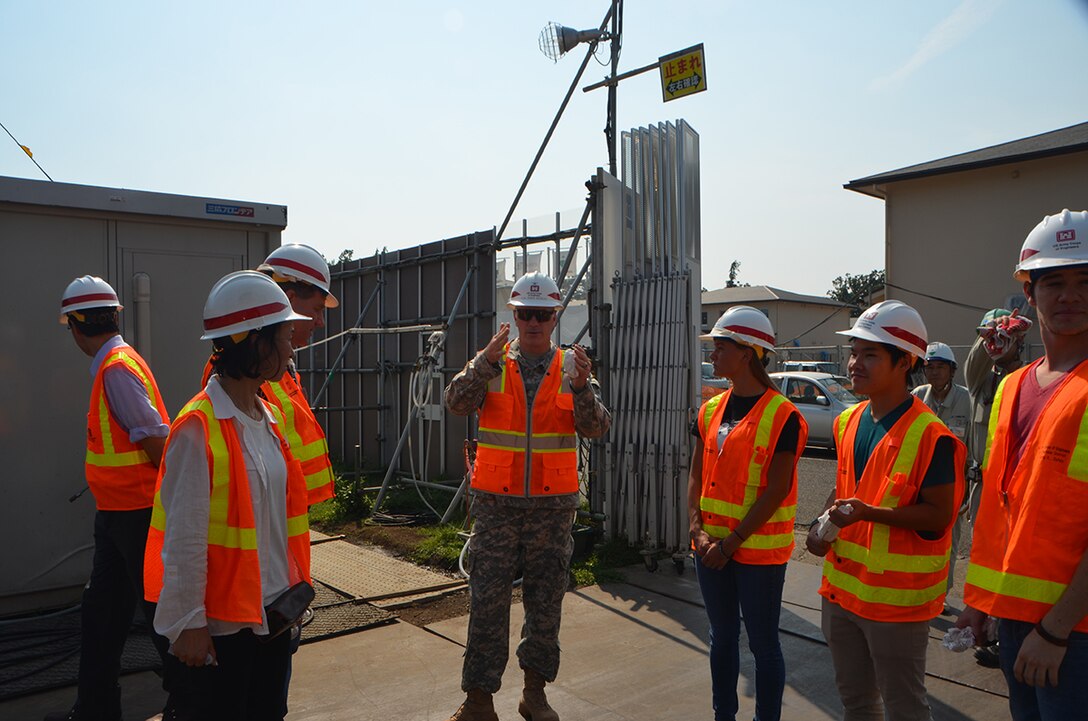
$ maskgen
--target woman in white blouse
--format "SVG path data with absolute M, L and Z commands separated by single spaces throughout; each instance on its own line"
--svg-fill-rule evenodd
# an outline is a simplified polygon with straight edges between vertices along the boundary
M 293 321 L 305 318 L 294 313 L 284 292 L 267 276 L 250 270 L 224 276 L 213 288 L 204 309 L 204 339 L 213 340 L 213 373 L 204 389 L 184 407 L 170 430 L 156 497 L 144 568 L 148 599 L 157 602 L 154 627 L 172 643 L 164 673 L 164 686 L 170 695 L 168 705 L 178 719 L 282 719 L 286 712 L 285 692 L 290 664 L 289 632 L 271 638 L 265 608 L 298 581 L 310 581 L 305 479 L 282 437 L 272 407 L 258 395 L 263 382 L 281 377 L 292 355 Z

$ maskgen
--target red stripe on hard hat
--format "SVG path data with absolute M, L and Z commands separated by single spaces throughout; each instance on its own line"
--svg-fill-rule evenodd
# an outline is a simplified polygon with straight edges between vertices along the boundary
M 251 319 L 273 314 L 284 310 L 287 306 L 281 303 L 276 302 L 245 309 L 221 316 L 203 320 L 205 331 L 215 330 Z
M 774 336 L 750 327 L 735 325 L 725 326 L 724 329 L 733 332 L 751 336 L 765 341 L 773 345 L 775 341 Z
M 549 296 L 550 297 L 557 301 L 561 300 L 560 294 L 558 293 L 550 293 Z
M 924 349 L 927 345 L 926 340 L 902 328 L 891 326 L 883 326 L 883 329 L 891 335 L 907 342 L 919 348 Z
M 64 299 L 62 301 L 62 308 L 78 303 L 100 300 L 110 301 L 116 303 L 118 299 L 115 294 L 105 293 L 97 293 L 93 294 L 87 294 Z
M 313 278 L 322 283 L 326 282 L 324 276 L 317 270 L 296 261 L 280 258 L 274 258 L 266 261 L 268 265 L 285 267 L 295 270 Z

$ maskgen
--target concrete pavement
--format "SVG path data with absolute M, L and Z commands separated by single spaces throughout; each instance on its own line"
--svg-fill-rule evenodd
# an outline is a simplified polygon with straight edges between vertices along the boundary
M 591 721 L 681 719 L 711 719 L 706 617 L 692 571 L 678 576 L 668 564 L 653 575 L 640 566 L 625 568 L 626 582 L 584 588 L 569 593 L 565 602 L 562 636 L 563 662 L 557 683 L 548 688 L 553 705 L 564 719 Z M 468 617 L 461 617 L 418 628 L 404 622 L 304 645 L 295 657 L 289 716 L 290 721 L 393 720 L 444 721 L 460 702 L 459 674 Z M 788 568 L 781 627 L 787 672 L 783 719 L 803 721 L 840 718 L 841 709 L 834 686 L 830 657 L 819 630 L 819 566 L 795 562 Z M 998 671 L 976 666 L 970 653 L 952 654 L 940 648 L 938 640 L 950 619 L 935 619 L 929 653 L 927 682 L 935 721 L 988 720 L 1008 718 L 1003 679 Z M 123 682 L 126 719 L 143 719 L 160 710 L 164 697 L 153 673 L 125 676 Z M 75 695 L 72 688 L 0 703 L 0 719 L 36 721 L 47 711 L 65 708 Z M 515 719 L 521 678 L 513 652 L 523 616 L 520 604 L 512 608 L 511 657 L 496 704 L 501 719 Z M 742 639 L 741 718 L 751 718 L 754 708 L 753 667 Z

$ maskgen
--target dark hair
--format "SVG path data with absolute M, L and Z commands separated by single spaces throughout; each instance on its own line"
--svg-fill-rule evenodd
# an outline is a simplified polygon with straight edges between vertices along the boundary
M 69 327 L 74 327 L 85 337 L 96 337 L 108 334 L 119 333 L 118 312 L 115 307 L 104 307 L 87 309 L 78 312 L 85 317 L 83 321 L 78 320 L 73 313 L 66 314 Z
M 879 344 L 886 349 L 890 355 L 892 366 L 898 364 L 899 360 L 904 357 L 909 357 L 910 363 L 907 371 L 908 381 L 909 383 L 909 377 L 919 366 L 921 359 L 893 345 L 885 343 Z
M 211 362 L 214 374 L 239 379 L 243 377 L 256 379 L 261 377 L 261 369 L 266 353 L 278 353 L 275 338 L 278 330 L 284 323 L 276 323 L 257 330 L 250 331 L 246 337 L 236 343 L 229 337 L 213 339 L 213 351 Z

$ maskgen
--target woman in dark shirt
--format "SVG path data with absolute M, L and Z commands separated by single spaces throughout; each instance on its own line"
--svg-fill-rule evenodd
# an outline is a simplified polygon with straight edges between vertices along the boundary
M 696 555 L 696 570 L 710 624 L 710 656 L 715 719 L 734 719 L 738 709 L 739 648 L 740 620 L 742 615 L 756 666 L 756 718 L 765 721 L 779 720 L 786 671 L 777 633 L 786 565 L 794 545 L 793 529 L 796 506 L 796 465 L 807 438 L 807 426 L 798 411 L 779 391 L 766 372 L 768 354 L 774 350 L 774 331 L 768 319 L 759 311 L 746 305 L 728 309 L 704 339 L 715 343 L 711 358 L 716 375 L 730 378 L 732 388 L 703 404 L 693 430 L 696 440 L 688 488 L 690 534 Z

